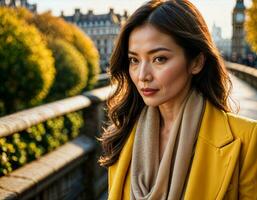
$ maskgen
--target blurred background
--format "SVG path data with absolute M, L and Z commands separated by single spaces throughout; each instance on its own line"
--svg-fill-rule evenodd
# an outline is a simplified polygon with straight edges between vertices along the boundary
M 245 44 L 245 48 L 239 56 L 235 54 L 239 54 L 236 49 L 235 44 L 231 41 L 236 38 L 236 34 L 235 26 L 240 30 L 239 24 L 245 21 L 245 10 L 253 4 L 251 0 L 240 1 L 230 0 L 207 0 L 203 1 L 199 0 L 192 0 L 191 2 L 195 4 L 204 17 L 215 42 L 217 46 L 226 59 L 232 59 L 232 54 L 234 59 L 245 59 L 250 54 L 254 55 L 247 44 Z M 87 24 L 88 20 L 87 16 L 91 15 L 96 17 L 105 14 L 113 14 L 117 16 L 123 16 L 125 18 L 135 11 L 135 9 L 145 2 L 145 0 L 121 1 L 115 0 L 86 0 L 88 1 L 75 0 L 71 3 L 67 0 L 58 1 L 54 2 L 49 0 L 42 1 L 38 0 L 32 0 L 31 3 L 37 5 L 37 11 L 40 13 L 50 10 L 54 16 L 62 16 L 66 20 L 75 23 L 90 35 L 94 35 L 90 31 Z M 244 36 L 241 32 L 241 37 L 245 37 Z M 232 45 L 234 49 L 232 51 Z M 95 42 L 96 46 L 97 42 Z
M 54 1 L 50 0 L 0 0 L 0 177 L 0 199 L 107 199 L 107 177 L 106 170 L 98 166 L 97 161 L 102 152 L 98 141 L 106 118 L 106 100 L 113 90 L 109 85 L 109 79 L 107 74 L 110 56 L 113 50 L 117 36 L 122 26 L 134 11 L 146 1 L 142 0 L 75 0 L 71 1 L 65 0 Z M 232 96 L 232 103 L 240 115 L 257 120 L 257 0 L 191 0 L 204 16 L 215 44 L 224 60 L 226 66 L 229 71 L 233 83 Z

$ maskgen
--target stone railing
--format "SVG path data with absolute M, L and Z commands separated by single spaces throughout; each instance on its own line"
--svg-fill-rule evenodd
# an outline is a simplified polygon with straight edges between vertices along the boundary
M 104 105 L 106 100 L 113 89 L 109 86 L 96 89 L 78 96 L 73 97 L 40 106 L 6 116 L 0 118 L 0 137 L 5 137 L 26 129 L 32 126 L 50 119 L 75 111 L 83 110 L 83 116 L 85 124 L 81 131 L 80 136 L 36 160 L 14 171 L 7 175 L 0 178 L 0 199 L 45 199 L 49 200 L 54 199 L 84 199 L 88 200 L 101 199 L 103 194 L 107 189 L 107 176 L 106 171 L 98 166 L 97 161 L 100 151 L 100 147 L 96 140 L 102 130 L 102 123 L 105 119 Z
M 226 66 L 228 70 L 234 74 L 234 75 L 243 80 L 252 86 L 257 89 L 257 69 L 255 68 L 254 68 L 239 64 L 236 63 L 226 62 Z

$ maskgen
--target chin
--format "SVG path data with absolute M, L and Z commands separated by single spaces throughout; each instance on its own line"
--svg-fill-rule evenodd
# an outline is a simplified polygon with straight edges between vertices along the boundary
M 144 100 L 144 102 L 147 106 L 156 107 L 162 104 L 161 102 L 154 101 Z

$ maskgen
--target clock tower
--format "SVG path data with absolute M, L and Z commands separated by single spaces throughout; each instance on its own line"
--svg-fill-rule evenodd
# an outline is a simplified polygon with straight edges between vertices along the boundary
M 246 51 L 245 32 L 244 28 L 245 16 L 245 11 L 246 9 L 244 4 L 244 0 L 236 0 L 236 4 L 233 10 L 233 15 L 232 24 L 233 28 L 232 39 L 232 59 L 234 59 L 234 61 L 241 62 L 242 62 L 242 59 L 246 57 Z

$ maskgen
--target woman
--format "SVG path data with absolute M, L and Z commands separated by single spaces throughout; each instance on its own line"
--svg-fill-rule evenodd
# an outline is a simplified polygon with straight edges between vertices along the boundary
M 257 126 L 256 122 L 233 115 L 228 101 L 231 83 L 221 58 L 213 44 L 205 22 L 198 10 L 188 0 L 171 0 L 165 1 L 153 0 L 140 7 L 127 21 L 120 34 L 110 62 L 110 70 L 112 82 L 117 85 L 116 91 L 108 101 L 108 109 L 110 122 L 101 139 L 104 153 L 100 160 L 101 165 L 109 168 L 109 200 L 129 199 L 134 200 L 169 200 L 184 199 L 188 200 L 237 199 L 257 199 Z

